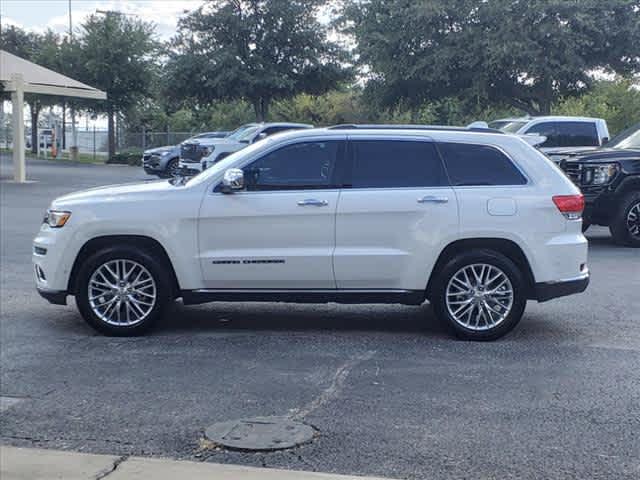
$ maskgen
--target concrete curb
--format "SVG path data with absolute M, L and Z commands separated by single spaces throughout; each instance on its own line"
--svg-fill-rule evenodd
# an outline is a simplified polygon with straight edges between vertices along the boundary
M 73 480 L 140 480 L 144 479 L 165 480 L 210 480 L 214 479 L 234 480 L 238 479 L 249 480 L 386 480 L 381 478 L 337 475 L 320 473 L 258 468 L 190 461 L 179 461 L 168 459 L 102 455 L 73 452 L 0 446 L 0 479 L 5 480 L 50 480 L 54 479 Z

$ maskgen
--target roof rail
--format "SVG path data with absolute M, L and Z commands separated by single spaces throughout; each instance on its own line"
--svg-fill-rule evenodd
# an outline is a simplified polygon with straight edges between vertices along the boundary
M 505 133 L 500 130 L 490 128 L 472 127 L 462 127 L 435 125 L 416 125 L 412 124 L 408 125 L 394 124 L 340 124 L 331 126 L 326 129 L 335 130 L 356 130 L 360 129 L 373 130 L 426 130 L 472 132 L 478 132 L 504 134 Z

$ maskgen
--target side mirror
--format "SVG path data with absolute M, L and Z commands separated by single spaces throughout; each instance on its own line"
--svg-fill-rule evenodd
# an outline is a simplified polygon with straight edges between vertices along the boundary
M 610 141 L 609 137 L 605 137 L 602 139 L 601 146 L 607 145 L 606 144 Z
M 244 173 L 242 169 L 232 168 L 225 171 L 222 182 L 221 191 L 224 193 L 231 193 L 244 189 Z

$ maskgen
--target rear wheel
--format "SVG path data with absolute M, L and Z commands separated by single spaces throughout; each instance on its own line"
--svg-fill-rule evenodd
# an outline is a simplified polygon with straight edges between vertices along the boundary
M 167 308 L 172 296 L 171 288 L 163 265 L 147 253 L 135 247 L 119 246 L 99 251 L 87 259 L 80 269 L 77 280 L 76 303 L 85 320 L 98 331 L 107 335 L 120 336 L 129 336 L 142 334 L 150 329 Z
M 521 271 L 510 259 L 498 252 L 490 250 L 478 249 L 456 255 L 445 265 L 437 275 L 432 300 L 435 311 L 439 318 L 444 320 L 457 336 L 463 339 L 484 341 L 497 339 L 505 335 L 517 325 L 523 314 L 526 303 L 525 283 Z
M 620 207 L 614 216 L 609 228 L 615 242 L 621 245 L 632 247 L 640 248 L 640 192 L 630 192 L 623 197 L 620 203 Z

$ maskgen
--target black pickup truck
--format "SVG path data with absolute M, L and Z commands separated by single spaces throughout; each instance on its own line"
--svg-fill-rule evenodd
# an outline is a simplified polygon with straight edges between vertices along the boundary
M 581 190 L 584 195 L 586 204 L 583 223 L 584 231 L 592 224 L 608 226 L 615 241 L 622 245 L 640 248 L 640 123 L 622 132 L 598 150 L 564 152 L 560 158 L 555 156 L 552 158 Z

